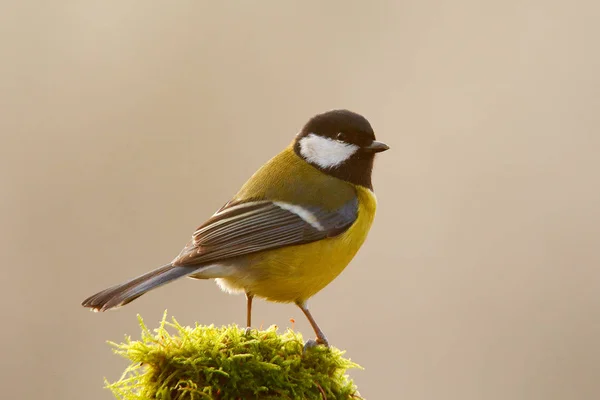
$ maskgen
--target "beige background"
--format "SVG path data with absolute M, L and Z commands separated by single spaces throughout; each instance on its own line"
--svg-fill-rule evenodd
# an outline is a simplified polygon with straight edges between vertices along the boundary
M 183 323 L 244 323 L 244 298 L 223 294 L 213 283 L 183 280 L 153 292 L 119 311 L 96 315 L 78 306 L 87 295 L 168 262 L 184 245 L 194 228 L 224 203 L 256 168 L 287 145 L 309 116 L 333 108 L 348 108 L 367 115 L 380 138 L 393 148 L 377 159 L 374 181 L 381 208 L 365 247 L 342 276 L 311 301 L 313 311 L 332 342 L 367 369 L 351 373 L 368 399 L 600 399 L 600 164 L 598 153 L 600 146 L 600 7 L 596 1 L 409 1 L 379 2 L 203 2 L 16 2 L 0 13 L 0 135 L 2 310 L 0 382 L 3 398 L 110 399 L 101 379 L 118 379 L 126 361 L 114 356 L 104 341 L 139 335 L 135 314 L 140 313 L 155 327 L 165 308 Z M 255 303 L 255 321 L 287 327 L 292 317 L 304 335 L 313 335 L 298 310 L 291 306 Z

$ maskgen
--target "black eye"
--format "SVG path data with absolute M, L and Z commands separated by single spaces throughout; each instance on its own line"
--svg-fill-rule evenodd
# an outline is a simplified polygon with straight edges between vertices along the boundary
M 337 134 L 336 139 L 339 141 L 346 141 L 347 137 L 347 135 L 345 133 L 341 132 Z

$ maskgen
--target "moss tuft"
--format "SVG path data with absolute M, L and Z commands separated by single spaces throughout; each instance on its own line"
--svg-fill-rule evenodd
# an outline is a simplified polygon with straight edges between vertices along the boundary
M 361 367 L 342 356 L 343 352 L 337 349 L 318 346 L 303 352 L 304 343 L 301 334 L 288 330 L 282 334 L 277 334 L 277 327 L 273 326 L 264 331 L 252 330 L 248 332 L 235 325 L 220 327 L 197 325 L 193 328 L 182 326 L 173 317 L 173 322 L 166 322 L 166 312 L 154 335 L 145 325 L 142 318 L 138 316 L 142 332 L 141 341 L 132 341 L 128 336 L 122 344 L 112 343 L 116 353 L 129 359 L 132 363 L 125 371 L 119 381 L 106 384 L 116 397 L 123 400 L 170 399 L 220 399 L 360 399 L 356 387 L 346 374 L 347 369 Z M 166 329 L 171 327 L 173 334 Z

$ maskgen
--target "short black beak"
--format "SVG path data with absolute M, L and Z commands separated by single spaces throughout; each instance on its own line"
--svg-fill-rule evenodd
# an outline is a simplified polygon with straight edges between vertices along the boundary
M 373 141 L 370 145 L 363 147 L 364 150 L 370 151 L 376 153 L 385 151 L 389 149 L 389 146 L 382 142 L 377 141 Z

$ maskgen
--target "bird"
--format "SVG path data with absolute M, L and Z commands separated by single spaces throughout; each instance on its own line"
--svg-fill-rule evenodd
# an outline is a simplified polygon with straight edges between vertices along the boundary
M 388 145 L 376 140 L 373 128 L 363 115 L 344 109 L 337 109 L 318 114 L 309 119 L 287 147 L 256 171 L 242 187 L 236 195 L 194 231 L 191 238 L 180 253 L 169 263 L 142 275 L 94 294 L 83 301 L 82 305 L 95 311 L 104 311 L 125 305 L 151 290 L 182 277 L 198 279 L 214 279 L 221 289 L 229 293 L 241 293 L 246 295 L 246 327 L 251 328 L 252 302 L 255 296 L 273 302 L 294 303 L 301 309 L 315 332 L 316 340 L 310 340 L 311 344 L 330 346 L 327 338 L 313 317 L 308 307 L 308 300 L 337 277 L 351 261 L 364 242 L 374 220 L 377 204 L 371 178 L 375 155 L 389 149 Z

